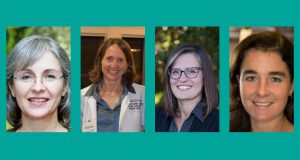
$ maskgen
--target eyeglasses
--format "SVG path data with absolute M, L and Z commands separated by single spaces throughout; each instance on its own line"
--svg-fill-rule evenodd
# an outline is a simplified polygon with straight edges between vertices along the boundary
M 22 71 L 17 73 L 16 73 L 13 79 L 17 80 L 24 84 L 31 84 L 36 83 L 37 78 L 34 74 L 34 73 L 26 71 Z M 55 82 L 65 77 L 60 73 L 55 71 L 51 71 L 46 73 L 41 76 L 41 80 L 43 84 L 46 84 Z
M 190 79 L 197 77 L 198 74 L 201 69 L 202 71 L 202 68 L 198 67 L 191 67 L 189 68 L 184 69 L 186 70 L 182 70 L 178 68 L 173 68 L 168 70 L 168 75 L 169 73 L 170 78 L 177 80 L 180 79 L 180 78 L 182 74 L 182 72 L 184 72 L 187 78 L 188 77 Z

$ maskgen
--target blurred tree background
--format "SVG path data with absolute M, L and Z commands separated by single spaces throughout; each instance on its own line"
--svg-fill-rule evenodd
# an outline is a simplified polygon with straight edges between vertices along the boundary
M 68 27 L 8 27 L 7 30 L 6 35 L 7 39 L 6 40 L 7 44 L 6 51 L 6 56 L 8 56 L 11 51 L 16 44 L 17 43 L 22 39 L 29 36 L 34 35 L 39 35 L 49 37 L 56 41 L 67 53 L 70 58 L 70 28 Z M 8 129 L 12 129 L 11 125 L 7 122 L 6 123 L 6 128 Z
M 156 39 L 156 45 L 155 43 L 156 51 L 155 55 L 156 57 L 155 61 L 156 65 L 156 72 L 155 83 L 156 81 L 155 90 L 155 103 L 157 107 L 163 105 L 163 82 L 165 66 L 167 62 L 169 56 L 172 51 L 178 46 L 185 43 L 193 43 L 202 46 L 206 51 L 209 55 L 209 57 L 213 65 L 214 75 L 218 84 L 219 76 L 218 72 L 219 68 L 219 27 L 158 27 L 155 29 Z
M 7 40 L 6 38 L 7 45 L 6 56 L 10 53 L 12 49 L 15 45 L 17 43 L 22 39 L 29 36 L 34 35 L 39 35 L 49 37 L 56 41 L 67 53 L 70 58 L 70 28 L 68 27 L 8 27 L 7 30 L 6 34 Z

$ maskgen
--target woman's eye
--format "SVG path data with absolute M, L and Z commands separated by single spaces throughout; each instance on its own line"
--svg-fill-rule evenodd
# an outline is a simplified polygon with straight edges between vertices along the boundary
M 173 74 L 181 74 L 179 72 L 181 71 L 178 70 L 173 70 L 172 69 L 171 74 L 175 75 Z
M 124 61 L 124 59 L 120 58 L 118 60 L 119 63 L 123 63 Z
M 254 76 L 249 76 L 245 77 L 245 80 L 248 81 L 252 81 L 256 80 L 256 77 Z
M 187 72 L 192 73 L 196 73 L 198 72 L 194 69 L 190 69 L 188 70 L 187 71 Z
M 272 77 L 271 80 L 273 82 L 281 82 L 282 81 L 281 78 L 276 77 Z
M 110 62 L 114 60 L 115 59 L 111 56 L 109 56 L 105 58 L 106 60 Z
M 57 76 L 53 75 L 49 74 L 51 75 L 46 75 L 45 78 L 48 79 L 56 79 Z
M 23 80 L 28 80 L 34 78 L 30 75 L 22 75 L 21 78 Z

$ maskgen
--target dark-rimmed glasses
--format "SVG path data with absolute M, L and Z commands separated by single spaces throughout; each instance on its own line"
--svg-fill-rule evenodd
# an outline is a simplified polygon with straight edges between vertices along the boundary
M 178 68 L 172 68 L 168 70 L 168 75 L 169 73 L 170 78 L 177 80 L 180 79 L 180 78 L 182 74 L 182 72 L 184 72 L 187 78 L 188 77 L 190 79 L 197 77 L 198 74 L 201 69 L 202 71 L 202 68 L 198 67 L 188 67 L 190 68 L 186 68 L 185 70 L 182 70 Z

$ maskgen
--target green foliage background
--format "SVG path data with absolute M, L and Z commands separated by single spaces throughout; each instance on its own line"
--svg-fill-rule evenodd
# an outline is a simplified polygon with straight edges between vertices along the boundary
M 6 54 L 8 55 L 11 51 L 15 44 L 24 38 L 33 35 L 39 35 L 49 37 L 56 41 L 67 53 L 70 57 L 70 28 L 68 27 L 9 27 L 7 28 L 6 37 L 6 42 L 7 47 Z

